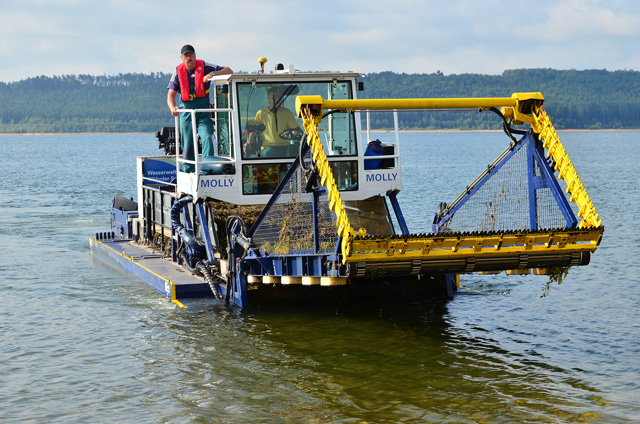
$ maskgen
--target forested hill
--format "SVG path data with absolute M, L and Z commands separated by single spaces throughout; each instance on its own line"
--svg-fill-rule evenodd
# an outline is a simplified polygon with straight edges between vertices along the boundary
M 520 69 L 506 71 L 499 75 L 462 74 L 458 75 L 430 74 L 399 74 L 391 72 L 373 73 L 364 77 L 365 91 L 358 94 L 362 98 L 508 97 L 515 92 L 542 92 L 545 98 L 545 107 L 557 129 L 610 129 L 640 128 L 640 72 L 635 71 Z M 170 75 L 163 73 L 146 74 L 123 74 L 112 76 L 71 75 L 51 77 L 36 77 L 13 83 L 0 83 L 0 133 L 54 132 L 154 132 L 173 122 L 166 105 L 166 88 Z M 411 112 L 400 114 L 400 124 L 405 129 L 440 129 L 444 128 L 477 129 L 499 128 L 500 121 L 490 113 L 467 112 L 463 113 L 450 112 L 424 113 Z M 375 114 L 374 128 L 388 128 L 392 126 L 390 114 Z
M 160 73 L 150 74 L 123 74 L 112 76 L 72 75 L 31 78 L 13 83 L 0 83 L 0 133 L 51 132 L 154 132 L 173 122 L 166 103 L 167 85 L 171 75 Z
M 545 99 L 544 106 L 556 129 L 640 129 L 640 72 L 635 71 L 577 70 L 530 69 L 505 70 L 501 75 L 482 75 L 474 74 L 444 75 L 440 73 L 419 75 L 413 74 L 397 74 L 389 72 L 367 75 L 364 98 L 401 98 L 420 97 L 427 98 L 450 97 L 509 97 L 516 92 L 541 92 Z M 404 125 L 411 128 L 437 129 L 441 126 L 459 128 L 500 128 L 500 122 L 489 112 L 483 112 L 480 117 L 472 113 L 451 112 L 447 113 L 411 113 L 405 119 L 412 118 L 410 123 L 405 120 Z

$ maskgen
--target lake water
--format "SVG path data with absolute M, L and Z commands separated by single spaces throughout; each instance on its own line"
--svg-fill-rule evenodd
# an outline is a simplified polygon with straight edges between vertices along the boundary
M 125 423 L 246 422 L 387 423 L 640 422 L 640 177 L 640 132 L 564 132 L 559 133 L 606 227 L 604 238 L 589 266 L 573 268 L 562 284 L 549 284 L 544 276 L 463 276 L 461 284 L 483 295 L 463 295 L 450 302 L 419 299 L 346 302 L 341 305 L 241 310 L 203 301 L 182 309 L 90 254 L 88 237 L 109 228 L 109 206 L 114 195 L 135 196 L 135 155 L 158 154 L 156 138 L 151 134 L 127 135 L 0 136 L 3 170 L 0 185 L 0 274 L 2 297 L 0 320 L 0 421 L 10 423 Z M 449 202 L 509 144 L 503 133 L 461 133 L 405 133 L 402 144 L 403 192 L 398 196 L 412 232 L 428 231 L 439 201 Z

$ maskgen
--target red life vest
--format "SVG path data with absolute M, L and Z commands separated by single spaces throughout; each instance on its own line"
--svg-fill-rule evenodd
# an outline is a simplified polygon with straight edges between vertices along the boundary
M 177 67 L 177 72 L 180 85 L 180 89 L 182 101 L 188 101 L 193 100 L 197 97 L 205 97 L 206 94 L 203 81 L 204 75 L 204 60 L 196 59 L 195 76 L 195 86 L 196 92 L 195 96 L 191 95 L 189 84 L 188 72 L 184 63 L 179 64 Z

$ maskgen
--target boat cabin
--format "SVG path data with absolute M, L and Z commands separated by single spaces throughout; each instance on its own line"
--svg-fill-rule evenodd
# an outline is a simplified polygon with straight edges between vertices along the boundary
M 168 157 L 139 158 L 139 178 L 145 178 L 147 183 L 170 183 L 174 177 L 177 194 L 191 194 L 194 199 L 207 198 L 240 205 L 265 204 L 292 162 L 299 155 L 301 138 L 304 134 L 302 119 L 294 114 L 296 96 L 319 95 L 326 99 L 339 100 L 355 99 L 357 93 L 364 85 L 359 81 L 363 76 L 357 73 L 299 73 L 291 69 L 271 74 L 240 74 L 217 76 L 212 80 L 211 91 L 212 108 L 195 110 L 183 109 L 181 113 L 211 112 L 214 128 L 214 145 L 216 156 L 204 157 L 196 153 L 195 161 L 188 161 L 182 158 L 179 144 L 170 161 Z M 371 136 L 369 129 L 363 134 L 360 112 L 343 111 L 326 116 L 317 128 L 343 199 L 347 201 L 366 199 L 386 192 L 400 189 L 400 161 L 397 142 L 384 144 L 377 141 L 368 146 Z M 182 172 L 183 163 L 195 164 L 195 172 Z M 176 116 L 175 140 L 179 140 L 179 124 Z M 202 151 L 196 143 L 197 153 Z

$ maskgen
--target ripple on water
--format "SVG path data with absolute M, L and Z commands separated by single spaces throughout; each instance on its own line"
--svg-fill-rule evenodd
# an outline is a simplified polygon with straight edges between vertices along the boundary
M 0 203 L 0 276 L 3 286 L 0 398 L 5 422 L 61 422 L 364 422 L 640 422 L 640 408 L 634 395 L 639 392 L 640 268 L 632 249 L 639 241 L 638 188 L 632 184 L 639 151 L 627 148 L 638 138 L 636 133 L 613 137 L 599 132 L 562 138 L 607 227 L 604 238 L 589 267 L 572 268 L 562 284 L 548 284 L 543 276 L 464 276 L 461 283 L 482 295 L 457 297 L 454 301 L 416 300 L 351 301 L 329 306 L 280 307 L 240 310 L 206 302 L 193 302 L 184 310 L 89 254 L 87 237 L 108 227 L 108 210 L 113 194 L 135 195 L 135 155 L 158 153 L 153 135 L 22 137 L 2 144 L 13 157 L 23 158 L 22 166 L 34 171 L 27 177 L 13 172 L 0 180 L 0 194 L 9 201 Z M 498 132 L 480 140 L 471 134 L 414 135 L 403 147 L 403 190 L 399 199 L 411 228 L 428 231 L 439 201 L 451 201 L 504 147 Z M 603 160 L 594 162 L 589 154 L 596 150 Z M 423 158 L 444 158 L 425 165 Z M 417 204 L 411 191 L 421 193 Z

